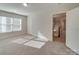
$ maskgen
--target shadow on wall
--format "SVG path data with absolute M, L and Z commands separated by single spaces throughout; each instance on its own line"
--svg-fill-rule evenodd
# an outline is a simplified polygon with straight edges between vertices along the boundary
M 46 38 L 40 31 L 37 33 L 37 37 L 41 39 L 37 39 L 41 41 L 46 41 L 47 43 L 48 39 L 49 38 Z

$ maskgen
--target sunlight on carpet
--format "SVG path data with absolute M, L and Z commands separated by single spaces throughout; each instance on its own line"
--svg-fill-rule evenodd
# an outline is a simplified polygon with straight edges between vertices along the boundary
M 31 41 L 28 42 L 24 44 L 24 45 L 36 48 L 40 48 L 38 49 L 43 48 L 41 47 L 45 45 L 45 42 L 43 42 L 31 40 Z
M 12 41 L 13 43 L 22 44 L 25 42 L 29 41 L 29 40 L 21 38 L 22 39 L 17 39 Z

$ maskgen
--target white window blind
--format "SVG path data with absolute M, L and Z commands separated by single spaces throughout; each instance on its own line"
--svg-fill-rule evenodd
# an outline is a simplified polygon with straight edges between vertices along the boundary
M 13 31 L 16 31 L 19 30 L 17 31 L 21 30 L 21 19 L 15 18 L 14 17 L 13 24 Z
M 12 30 L 12 18 L 8 17 L 6 17 L 6 32 L 11 32 Z
M 20 31 L 21 31 L 21 24 L 22 20 L 20 18 L 16 18 L 8 17 L 0 16 L 0 33 L 5 32 Z

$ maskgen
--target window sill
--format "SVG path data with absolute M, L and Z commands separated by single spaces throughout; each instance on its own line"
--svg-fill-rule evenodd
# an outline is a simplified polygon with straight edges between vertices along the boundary
M 22 30 L 18 31 L 6 32 L 0 33 L 1 34 L 13 33 L 18 32 L 22 32 L 20 31 Z

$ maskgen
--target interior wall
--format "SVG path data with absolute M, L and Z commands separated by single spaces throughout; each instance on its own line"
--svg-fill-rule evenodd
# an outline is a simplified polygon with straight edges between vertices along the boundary
M 32 14 L 31 12 L 28 16 L 28 23 L 27 21 L 28 25 L 28 33 L 30 33 L 37 36 L 39 35 L 45 37 L 51 41 L 53 40 L 53 34 L 52 36 L 53 30 L 52 31 L 53 25 L 53 16 L 54 14 L 65 13 L 67 11 L 79 6 L 79 4 L 73 3 L 75 4 L 63 4 L 55 5 L 49 4 L 43 5 L 41 4 L 42 5 L 38 4 L 34 5 L 36 6 L 40 6 L 43 8 L 38 7 L 40 8 L 36 7 L 35 11 L 33 8 Z M 31 10 L 32 10 L 32 9 L 31 8 Z M 33 13 L 33 11 L 34 11 L 34 12 Z
M 12 32 L 0 33 L 0 40 L 6 38 L 18 35 L 22 34 L 27 33 L 27 17 L 25 16 L 18 15 L 16 14 L 3 11 L 0 11 L 0 16 L 1 16 L 14 17 L 18 17 L 22 18 L 22 30 L 20 31 Z
M 74 9 L 73 9 L 67 12 L 66 26 L 66 45 L 74 51 L 79 54 L 79 7 Z
M 46 39 L 52 41 L 52 29 L 51 31 L 52 27 L 52 24 L 51 26 L 52 22 L 52 14 L 50 13 L 45 12 L 42 12 L 38 13 L 34 13 L 29 15 L 28 18 L 28 32 L 36 36 L 45 38 Z

